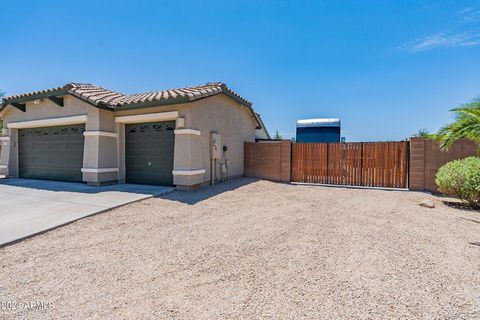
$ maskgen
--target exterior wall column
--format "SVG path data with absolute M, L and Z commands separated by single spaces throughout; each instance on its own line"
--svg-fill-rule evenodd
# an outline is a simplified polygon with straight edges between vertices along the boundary
M 86 130 L 84 133 L 84 158 L 82 171 L 83 179 L 87 184 L 96 185 L 109 184 L 117 182 L 119 169 L 117 152 L 118 136 L 117 128 L 113 112 L 105 110 L 97 110 L 97 116 L 90 118 L 86 125 Z
M 12 175 L 11 174 L 13 170 L 9 170 L 10 156 L 10 149 L 13 147 L 10 135 L 8 135 L 8 130 L 6 130 L 5 135 L 0 136 L 0 176 L 8 177 Z
M 0 138 L 1 149 L 0 152 L 0 175 L 4 176 L 8 178 L 19 178 L 18 157 L 18 129 L 14 128 L 6 130 L 7 134 Z
M 423 138 L 412 137 L 410 140 L 410 153 L 409 166 L 410 164 L 409 173 L 409 189 L 413 191 L 425 191 L 425 139 Z
M 206 179 L 206 168 L 202 167 L 203 152 L 201 140 L 204 133 L 196 129 L 186 128 L 183 127 L 184 121 L 179 118 L 176 122 L 175 138 L 174 157 L 173 183 L 177 186 L 177 189 L 182 189 L 189 190 L 197 187 L 208 179 Z
M 98 185 L 117 182 L 119 169 L 118 167 L 117 150 L 117 143 L 118 135 L 116 132 L 100 131 L 97 130 L 93 131 L 84 131 L 84 159 L 82 171 L 83 181 L 89 184 Z

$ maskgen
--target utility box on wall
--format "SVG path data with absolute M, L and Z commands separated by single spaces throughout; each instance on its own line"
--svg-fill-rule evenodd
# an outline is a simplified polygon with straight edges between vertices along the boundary
M 223 149 L 222 151 L 221 135 L 218 133 L 213 133 L 213 131 L 210 135 L 211 156 L 211 159 L 222 159 L 222 155 Z

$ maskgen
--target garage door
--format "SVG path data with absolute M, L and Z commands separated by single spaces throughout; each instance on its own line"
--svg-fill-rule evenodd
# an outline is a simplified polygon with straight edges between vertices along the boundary
M 25 129 L 19 129 L 19 176 L 22 178 L 73 181 L 82 182 L 82 176 L 81 169 L 83 164 L 84 138 L 83 133 L 86 127 L 83 124 L 79 125 L 48 127 Z
M 169 186 L 173 184 L 173 178 L 172 174 L 174 157 L 174 135 L 175 121 L 170 121 L 166 122 L 162 122 L 135 124 L 128 124 L 125 128 L 125 148 L 126 182 L 138 184 L 161 185 Z

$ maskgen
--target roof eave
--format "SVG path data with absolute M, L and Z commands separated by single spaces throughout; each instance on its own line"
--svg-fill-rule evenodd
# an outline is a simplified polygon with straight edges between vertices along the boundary
M 3 100 L 2 106 L 6 107 L 5 106 L 12 103 L 13 102 L 20 103 L 24 103 L 35 100 L 49 98 L 47 97 L 54 96 L 62 96 L 68 94 L 68 91 L 65 89 L 60 89 L 58 90 L 54 90 L 52 91 L 39 93 L 17 98 L 9 99 L 7 98 Z
M 252 106 L 252 102 L 248 101 L 233 93 L 231 91 L 226 85 L 223 85 L 222 88 L 224 90 L 222 90 L 225 95 L 233 99 L 239 103 L 245 106 L 250 107 Z
M 10 99 L 6 98 L 7 99 L 3 99 L 2 103 L 0 105 L 0 112 L 4 111 L 8 105 L 12 105 L 16 103 L 19 104 L 24 104 L 31 101 L 42 99 L 46 99 L 53 96 L 56 97 L 63 96 L 69 93 L 68 92 L 67 90 L 63 88 L 64 89 L 58 89 L 27 95 L 27 96 Z

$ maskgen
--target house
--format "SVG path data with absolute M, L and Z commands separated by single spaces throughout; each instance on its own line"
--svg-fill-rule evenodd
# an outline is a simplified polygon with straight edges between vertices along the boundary
M 204 85 L 146 93 L 127 95 L 90 84 L 69 83 L 61 87 L 29 93 L 6 97 L 0 107 L 0 117 L 4 124 L 0 157 L 0 174 L 7 177 L 57 180 L 83 182 L 94 185 L 117 183 L 128 183 L 162 185 L 175 185 L 180 189 L 191 189 L 209 182 L 214 177 L 243 175 L 244 142 L 270 138 L 259 116 L 252 108 L 252 103 L 231 90 L 223 83 L 208 83 Z M 216 155 L 216 160 L 212 162 L 212 155 Z

